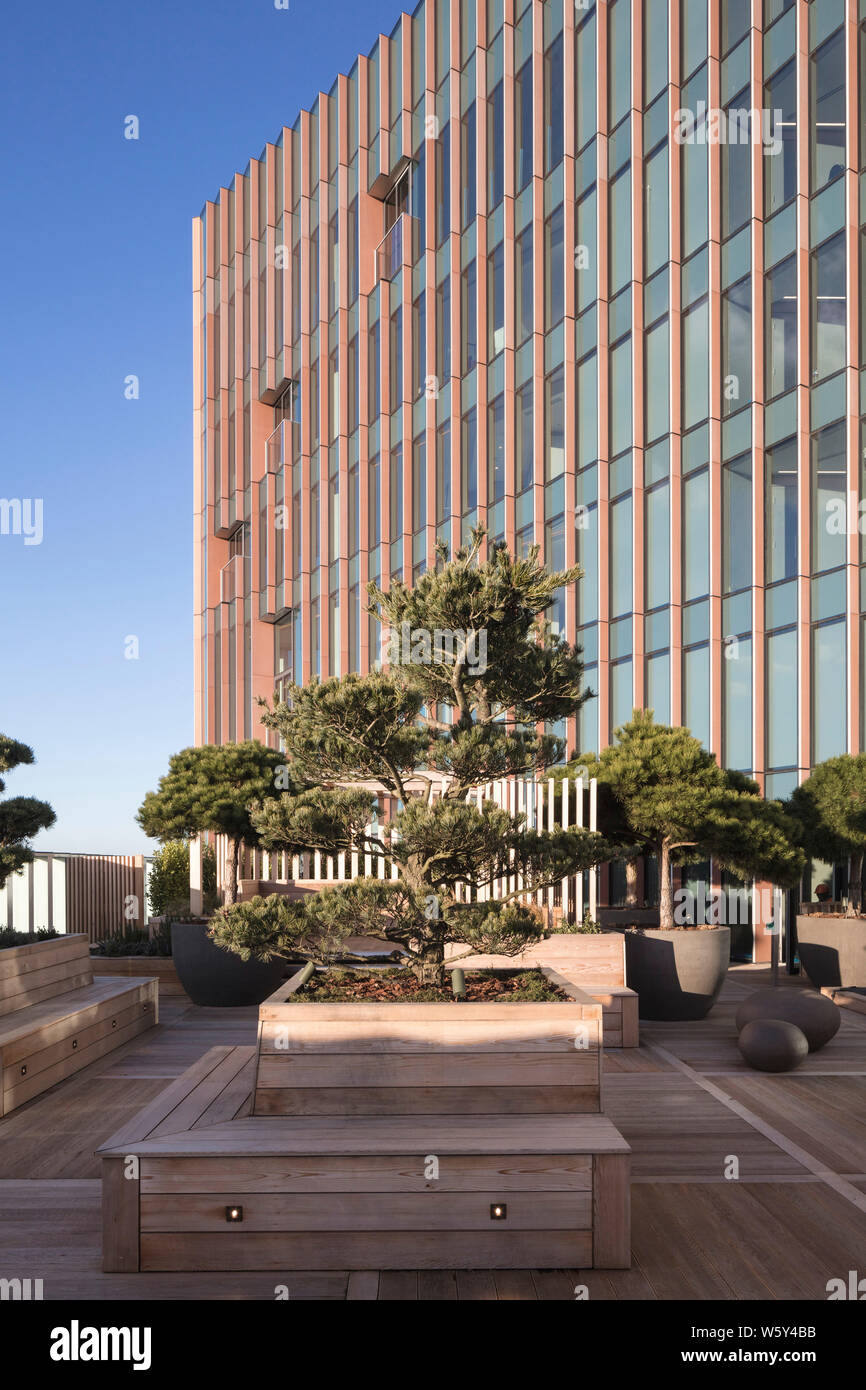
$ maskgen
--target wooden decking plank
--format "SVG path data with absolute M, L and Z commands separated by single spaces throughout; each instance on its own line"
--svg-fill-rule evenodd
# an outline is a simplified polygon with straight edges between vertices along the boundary
M 461 1270 L 456 1272 L 457 1296 L 460 1301 L 496 1301 L 498 1296 L 493 1272 L 482 1270 Z
M 101 1150 L 112 1150 L 123 1149 L 146 1138 L 157 1125 L 176 1108 L 196 1085 L 207 1077 L 233 1049 L 223 1046 L 211 1048 L 188 1071 L 164 1088 L 160 1095 L 102 1146 Z
M 379 1289 L 380 1277 L 378 1271 L 357 1271 L 349 1273 L 345 1298 L 349 1301 L 376 1301 L 379 1296 Z
M 421 1301 L 456 1301 L 458 1296 L 458 1277 L 454 1271 L 424 1270 L 419 1272 L 419 1297 Z
M 530 1270 L 506 1271 L 502 1270 L 493 1272 L 498 1300 L 521 1301 L 532 1301 L 537 1300 L 538 1296 L 532 1274 Z
M 379 1275 L 379 1290 L 378 1297 L 380 1301 L 417 1301 L 419 1296 L 418 1277 L 418 1271 L 382 1271 Z

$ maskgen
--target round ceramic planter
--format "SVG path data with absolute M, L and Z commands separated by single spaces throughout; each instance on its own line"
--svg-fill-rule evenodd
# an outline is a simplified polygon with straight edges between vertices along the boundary
M 258 1004 L 274 992 L 286 976 L 286 968 L 282 962 L 243 961 L 240 957 L 216 945 L 208 934 L 209 922 L 173 922 L 171 926 L 172 958 L 180 982 L 194 1004 L 205 1007 L 238 1007 Z
M 801 964 L 811 983 L 818 989 L 830 986 L 866 988 L 866 918 L 833 917 L 823 914 L 797 916 L 798 953 Z
M 703 930 L 673 930 L 649 929 L 625 932 L 626 984 L 638 993 L 640 1019 L 670 1021 L 696 1020 L 705 1017 L 716 1002 L 726 975 L 730 958 L 730 930 L 727 926 Z

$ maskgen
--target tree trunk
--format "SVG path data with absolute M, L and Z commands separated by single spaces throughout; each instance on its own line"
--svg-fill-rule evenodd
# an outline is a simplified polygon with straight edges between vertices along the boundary
M 239 839 L 229 840 L 229 852 L 227 858 L 227 868 L 228 874 L 224 892 L 224 899 L 227 906 L 233 904 L 237 901 L 238 883 L 238 866 L 241 843 Z
M 862 883 L 863 853 L 850 856 L 850 866 L 848 892 L 848 903 L 846 916 L 853 917 L 860 914 L 862 903 Z
M 633 858 L 626 861 L 626 906 L 633 908 L 637 908 L 638 904 L 638 868 L 637 859 Z
M 659 845 L 659 871 L 660 893 L 659 924 L 661 929 L 670 930 L 674 929 L 670 852 L 667 839 L 663 838 Z
M 442 942 L 430 942 L 423 945 L 420 955 L 413 957 L 411 968 L 420 985 L 426 988 L 445 989 L 448 983 L 447 973 L 444 967 L 444 946 Z

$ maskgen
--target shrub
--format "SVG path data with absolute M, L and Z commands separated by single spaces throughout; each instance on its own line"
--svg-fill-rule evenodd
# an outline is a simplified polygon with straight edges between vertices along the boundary
M 41 928 L 32 934 L 15 931 L 11 928 L 0 929 L 0 949 L 4 949 L 31 944 L 38 941 L 54 939 L 62 934 L 53 928 Z

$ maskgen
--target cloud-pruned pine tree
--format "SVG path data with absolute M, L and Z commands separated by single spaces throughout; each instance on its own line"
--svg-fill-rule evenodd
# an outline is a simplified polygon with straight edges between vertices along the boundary
M 279 734 L 292 772 L 304 790 L 264 798 L 250 813 L 265 848 L 371 854 L 374 876 L 328 889 L 299 902 L 264 900 L 217 913 L 215 939 L 245 957 L 297 954 L 316 960 L 333 959 L 351 935 L 372 935 L 400 945 L 417 980 L 427 987 L 443 986 L 446 944 L 510 955 L 541 933 L 539 917 L 512 891 L 497 900 L 479 901 L 479 895 L 503 874 L 522 877 L 522 892 L 539 889 L 608 857 L 602 837 L 585 830 L 540 831 L 487 800 L 479 806 L 471 790 L 502 777 L 537 775 L 560 760 L 564 745 L 543 726 L 576 713 L 587 698 L 580 652 L 552 631 L 544 616 L 559 589 L 579 578 L 580 568 L 549 574 L 533 549 L 521 559 L 499 546 L 481 562 L 482 531 L 452 559 L 440 548 L 436 565 L 410 589 L 394 582 L 388 592 L 369 584 L 370 610 L 390 636 L 388 669 L 291 687 L 288 700 L 265 713 L 262 723 Z M 380 795 L 391 796 L 400 808 L 379 835 L 368 831 Z
M 8 877 L 33 860 L 35 854 L 29 842 L 40 830 L 50 828 L 56 821 L 56 814 L 48 803 L 31 797 L 17 797 L 0 800 L 0 888 Z M 31 765 L 36 761 L 32 748 L 5 735 L 0 734 L 0 774 L 10 771 L 19 766 Z M 0 775 L 0 792 L 5 791 L 5 780 Z

